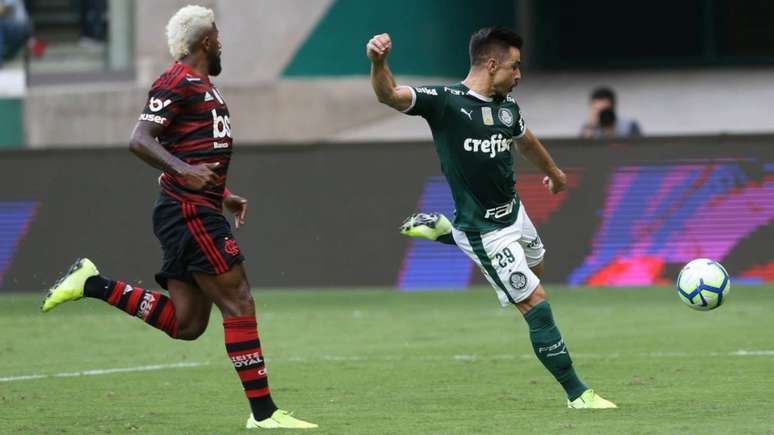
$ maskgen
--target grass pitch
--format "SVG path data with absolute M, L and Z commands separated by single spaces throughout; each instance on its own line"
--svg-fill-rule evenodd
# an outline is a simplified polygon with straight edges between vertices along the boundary
M 320 425 L 314 433 L 340 434 L 605 433 L 615 434 L 664 433 L 774 433 L 774 287 L 735 287 L 725 305 L 711 313 L 696 312 L 683 305 L 670 288 L 564 290 L 549 287 L 553 311 L 582 380 L 619 405 L 619 410 L 593 411 L 566 410 L 563 392 L 532 354 L 525 322 L 514 309 L 499 309 L 492 289 L 408 294 L 380 290 L 322 291 L 255 291 L 261 337 L 275 401 L 282 407 Z M 237 377 L 225 354 L 219 313 L 214 312 L 207 333 L 195 342 L 176 341 L 100 301 L 85 300 L 65 305 L 44 316 L 38 310 L 40 295 L 4 295 L 0 301 L 0 433 L 28 434 L 61 433 L 240 434 L 249 411 Z

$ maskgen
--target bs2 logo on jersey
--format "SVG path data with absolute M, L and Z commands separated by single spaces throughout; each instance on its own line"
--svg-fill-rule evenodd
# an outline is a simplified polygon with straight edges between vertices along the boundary
M 149 109 L 153 112 L 157 112 L 164 108 L 165 108 L 171 104 L 171 100 L 169 99 L 163 101 L 159 98 L 151 97 L 148 105 Z

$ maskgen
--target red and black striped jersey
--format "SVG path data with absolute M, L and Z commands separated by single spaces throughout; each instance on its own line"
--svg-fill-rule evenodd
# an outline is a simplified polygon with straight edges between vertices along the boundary
M 203 77 L 184 64 L 174 63 L 155 81 L 148 95 L 148 101 L 139 119 L 145 121 L 157 123 L 164 127 L 163 132 L 157 139 L 162 146 L 173 155 L 189 164 L 213 163 L 218 162 L 219 166 L 214 171 L 219 177 L 218 184 L 209 190 L 195 191 L 186 186 L 185 180 L 166 172 L 161 175 L 159 182 L 162 192 L 179 201 L 222 209 L 223 193 L 232 150 L 232 138 L 229 112 L 223 97 L 207 77 Z

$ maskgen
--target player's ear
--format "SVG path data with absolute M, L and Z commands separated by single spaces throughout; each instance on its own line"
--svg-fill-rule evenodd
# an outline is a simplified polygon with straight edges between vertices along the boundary
M 487 70 L 490 74 L 494 74 L 498 64 L 498 60 L 493 57 L 491 57 L 487 60 L 486 65 Z

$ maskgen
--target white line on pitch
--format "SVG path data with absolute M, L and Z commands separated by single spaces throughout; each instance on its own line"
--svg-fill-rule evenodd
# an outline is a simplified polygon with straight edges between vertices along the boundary
M 502 360 L 535 359 L 535 354 L 491 354 L 487 355 L 465 354 L 455 355 L 415 355 L 411 356 L 389 355 L 375 355 L 371 356 L 357 355 L 344 356 L 338 355 L 298 356 L 279 358 L 268 357 L 266 360 L 270 365 L 272 361 L 293 362 L 302 363 L 322 360 L 332 362 L 391 361 L 407 360 L 430 361 L 483 361 Z M 738 350 L 733 352 L 714 352 L 700 353 L 678 352 L 622 353 L 573 353 L 572 357 L 596 359 L 616 359 L 628 357 L 665 358 L 708 357 L 739 356 L 746 356 L 770 357 L 774 356 L 774 350 Z
M 92 376 L 119 373 L 162 370 L 166 369 L 187 368 L 199 367 L 210 364 L 208 363 L 191 362 L 187 363 L 163 364 L 142 366 L 122 368 L 100 369 L 96 369 L 77 372 L 66 372 L 47 375 L 48 374 L 40 374 L 26 375 L 7 377 L 0 377 L 0 382 L 7 382 L 51 378 L 59 378 L 85 376 Z
M 403 357 L 398 355 L 352 356 L 323 355 L 308 357 L 290 357 L 270 358 L 266 359 L 269 364 L 273 361 L 278 362 L 298 362 L 303 363 L 312 361 L 349 362 L 408 360 L 433 361 L 467 361 L 533 359 L 534 354 L 506 354 L 504 355 L 454 355 L 446 356 L 436 355 L 410 356 Z M 59 378 L 102 375 L 108 374 L 183 368 L 193 368 L 208 365 L 209 363 L 190 362 L 189 363 L 163 364 L 123 368 L 97 369 L 78 372 L 67 372 L 52 374 L 37 374 L 6 377 L 0 377 L 0 382 L 8 382 L 52 378 Z M 578 353 L 572 355 L 578 358 L 619 358 L 628 356 L 656 358 L 685 357 L 749 356 L 774 357 L 774 350 L 736 350 L 738 351 L 724 353 L 714 352 L 699 354 L 679 352 L 633 353 L 628 354 L 622 353 L 601 354 L 587 353 Z

